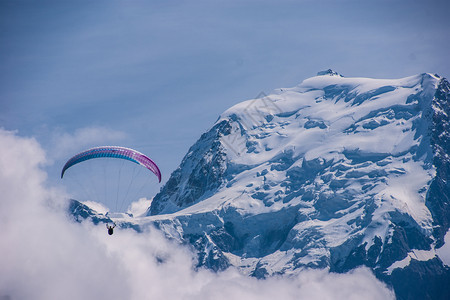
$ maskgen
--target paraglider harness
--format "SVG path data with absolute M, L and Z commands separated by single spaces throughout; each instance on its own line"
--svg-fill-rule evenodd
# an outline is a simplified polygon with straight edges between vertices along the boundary
M 113 226 L 111 226 L 107 223 L 106 222 L 106 226 L 108 230 L 108 234 L 111 235 L 113 234 L 113 230 L 116 226 L 116 225 L 113 221 Z

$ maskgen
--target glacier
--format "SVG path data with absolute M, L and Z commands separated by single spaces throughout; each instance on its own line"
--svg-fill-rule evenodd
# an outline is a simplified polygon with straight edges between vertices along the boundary
M 439 250 L 445 243 L 445 236 L 450 226 L 450 135 L 449 104 L 450 86 L 446 79 L 429 73 L 398 79 L 348 78 L 328 69 L 292 88 L 280 88 L 269 94 L 239 103 L 224 112 L 213 125 L 191 148 L 161 190 L 153 199 L 145 217 L 113 220 L 118 224 L 140 231 L 149 226 L 157 227 L 169 238 L 191 246 L 198 255 L 198 266 L 221 271 L 233 265 L 246 274 L 259 278 L 294 275 L 306 268 L 324 268 L 334 272 L 346 272 L 363 265 L 371 268 L 377 277 L 393 287 L 398 298 L 423 298 L 450 295 L 450 288 L 442 289 L 442 284 L 450 281 L 450 270 L 439 257 Z M 106 222 L 112 219 L 73 199 L 70 211 L 79 218 L 92 217 L 95 222 Z

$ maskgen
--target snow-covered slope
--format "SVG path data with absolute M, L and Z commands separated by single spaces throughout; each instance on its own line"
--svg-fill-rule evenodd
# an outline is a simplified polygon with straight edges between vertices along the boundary
M 232 264 L 252 276 L 263 277 L 279 274 L 294 274 L 303 267 L 326 268 L 336 272 L 344 272 L 361 265 L 371 267 L 378 277 L 393 285 L 400 296 L 416 291 L 401 289 L 403 277 L 414 283 L 416 272 L 422 272 L 434 282 L 450 279 L 450 275 L 434 249 L 443 246 L 445 235 L 450 225 L 449 151 L 450 147 L 449 108 L 449 83 L 436 75 L 424 74 L 398 79 L 346 78 L 330 70 L 306 80 L 296 87 L 279 89 L 269 95 L 239 103 L 222 114 L 211 129 L 194 144 L 161 191 L 154 199 L 146 217 L 135 221 L 136 226 L 156 225 L 169 236 L 192 245 L 199 254 L 199 265 L 221 270 Z M 426 296 L 435 292 L 422 289 L 421 293 Z

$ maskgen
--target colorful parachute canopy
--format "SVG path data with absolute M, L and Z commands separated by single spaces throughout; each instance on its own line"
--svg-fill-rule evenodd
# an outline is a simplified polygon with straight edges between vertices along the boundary
M 140 165 L 148 169 L 154 173 L 158 178 L 159 182 L 161 182 L 161 173 L 157 165 L 149 158 L 145 155 L 135 150 L 128 148 L 116 146 L 103 146 L 89 149 L 78 154 L 69 159 L 64 166 L 61 173 L 61 178 L 63 178 L 65 171 L 72 166 L 81 162 L 91 159 L 104 157 L 113 158 L 118 158 L 128 160 Z

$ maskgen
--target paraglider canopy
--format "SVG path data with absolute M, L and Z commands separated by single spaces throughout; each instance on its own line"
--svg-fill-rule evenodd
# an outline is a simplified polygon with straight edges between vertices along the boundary
M 81 162 L 92 159 L 105 157 L 110 158 L 115 158 L 128 160 L 140 165 L 148 169 L 154 173 L 158 177 L 158 181 L 161 182 L 161 173 L 158 167 L 150 158 L 143 154 L 133 149 L 117 146 L 103 146 L 92 148 L 79 153 L 68 160 L 64 166 L 61 173 L 61 177 L 62 179 L 66 170 L 75 165 Z

